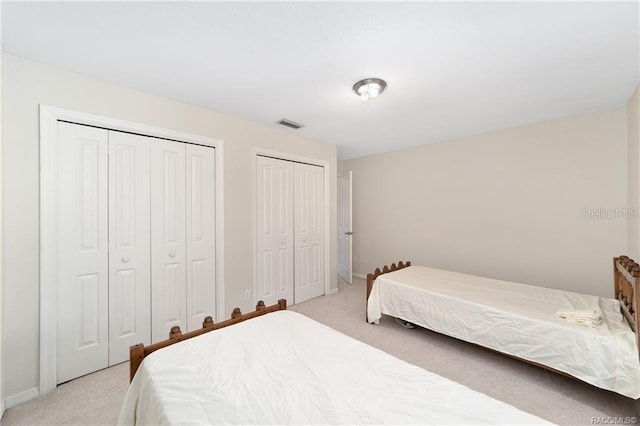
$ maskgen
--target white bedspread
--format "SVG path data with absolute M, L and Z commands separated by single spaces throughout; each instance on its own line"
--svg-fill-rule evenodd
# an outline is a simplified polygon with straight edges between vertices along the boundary
M 635 335 L 620 313 L 619 304 L 616 300 L 546 288 L 485 278 L 426 267 L 413 266 L 379 276 L 374 283 L 367 307 L 368 321 L 376 322 L 385 314 L 397 317 L 435 331 L 557 369 L 596 386 L 636 399 L 640 397 L 640 364 Z M 596 310 L 602 317 L 602 323 L 592 327 L 571 323 L 558 318 L 557 311 Z
M 405 362 L 294 312 L 280 311 L 206 334 L 155 352 L 145 359 L 130 386 L 120 415 L 119 424 L 424 424 L 539 424 L 544 420 Z

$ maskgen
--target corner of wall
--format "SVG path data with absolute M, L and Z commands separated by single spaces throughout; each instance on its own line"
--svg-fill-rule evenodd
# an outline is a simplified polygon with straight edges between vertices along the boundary
M 629 256 L 635 259 L 640 258 L 640 148 L 640 82 L 636 87 L 626 106 L 627 120 L 627 152 L 628 160 L 627 164 L 628 186 L 628 199 L 627 203 L 630 214 L 627 220 L 627 252 Z
M 5 412 L 4 385 L 4 370 L 2 353 L 3 351 L 3 337 L 4 335 L 2 326 L 3 310 L 3 299 L 2 295 L 4 287 L 3 284 L 3 265 L 2 244 L 0 243 L 0 420 Z M 3 53 L 0 49 L 0 242 L 3 242 L 2 235 L 3 222 L 2 217 L 2 146 L 3 148 L 2 139 L 2 102 L 2 63 Z M 1 13 L 2 7 L 0 4 L 0 23 L 1 21 Z

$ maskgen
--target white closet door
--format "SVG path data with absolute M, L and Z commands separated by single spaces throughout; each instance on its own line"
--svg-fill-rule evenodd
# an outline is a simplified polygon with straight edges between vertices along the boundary
M 187 327 L 189 331 L 201 328 L 204 319 L 208 314 L 215 318 L 216 295 L 215 290 L 215 154 L 214 148 L 187 144 L 186 149 L 186 268 Z
M 152 308 L 152 342 L 168 339 L 171 326 L 180 326 L 184 332 L 186 326 L 186 275 L 185 262 L 186 258 L 185 233 L 185 144 L 151 138 L 151 234 Z
M 57 340 L 57 382 L 61 383 L 108 366 L 108 270 L 107 213 L 107 166 L 108 132 L 102 129 L 65 123 L 58 123 L 58 200 L 57 223 L 58 245 L 58 308 Z
M 294 289 L 293 285 L 294 267 L 293 259 L 294 255 L 293 206 L 293 162 L 258 156 L 257 161 L 257 225 L 256 236 L 257 240 L 256 273 L 256 285 L 257 293 L 255 299 L 264 301 L 266 305 L 271 305 L 281 298 L 293 301 Z
M 150 198 L 149 194 L 150 150 L 149 138 L 137 135 L 110 131 L 109 136 L 109 366 L 128 360 L 130 346 L 139 343 L 149 344 L 151 339 L 150 300 Z
M 298 163 L 294 163 L 294 182 L 295 256 L 295 303 L 299 303 L 324 294 L 324 180 L 322 167 Z

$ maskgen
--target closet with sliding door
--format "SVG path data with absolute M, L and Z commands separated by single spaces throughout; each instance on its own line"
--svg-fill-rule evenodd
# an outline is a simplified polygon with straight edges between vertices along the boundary
M 147 344 L 166 339 L 172 326 L 177 325 L 186 331 L 199 328 L 204 317 L 215 313 L 215 148 L 72 123 L 60 122 L 58 126 L 57 187 L 58 209 L 56 213 L 57 237 L 58 313 L 57 336 L 57 383 L 62 382 L 127 360 L 129 346 L 140 342 Z
M 323 295 L 325 291 L 325 269 L 324 190 L 324 168 L 320 166 L 265 156 L 258 155 L 256 175 L 256 266 L 255 275 L 257 300 L 264 300 L 267 305 L 275 303 L 278 299 L 283 298 L 293 304 L 298 303 Z

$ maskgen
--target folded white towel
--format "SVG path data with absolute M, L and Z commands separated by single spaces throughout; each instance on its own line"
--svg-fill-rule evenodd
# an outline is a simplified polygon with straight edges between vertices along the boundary
M 602 317 L 600 313 L 596 310 L 558 310 L 555 315 L 560 319 L 564 320 L 571 323 L 593 327 L 599 325 L 602 321 Z

